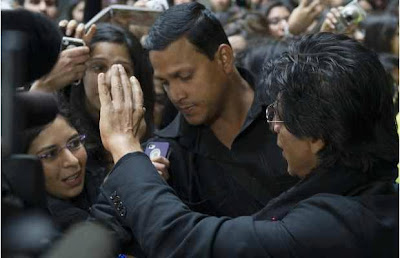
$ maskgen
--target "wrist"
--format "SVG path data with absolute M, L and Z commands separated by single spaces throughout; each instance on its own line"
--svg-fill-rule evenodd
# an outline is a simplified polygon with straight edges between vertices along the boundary
M 30 89 L 32 91 L 40 91 L 49 93 L 53 92 L 51 85 L 50 87 L 50 82 L 44 77 L 41 78 L 35 81 L 32 85 Z
M 130 142 L 126 141 L 118 143 L 118 141 L 113 141 L 114 145 L 113 143 L 111 147 L 110 145 L 109 151 L 111 154 L 113 158 L 114 164 L 116 164 L 119 160 L 120 159 L 127 154 L 133 152 L 141 152 L 143 151 L 139 142 Z

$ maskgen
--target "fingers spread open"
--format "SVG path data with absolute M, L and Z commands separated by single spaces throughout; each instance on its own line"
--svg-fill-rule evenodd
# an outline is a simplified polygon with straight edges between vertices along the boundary
M 90 42 L 97 30 L 96 26 L 97 25 L 93 24 L 86 33 L 83 37 L 84 42 L 85 40 L 86 45 L 89 45 Z

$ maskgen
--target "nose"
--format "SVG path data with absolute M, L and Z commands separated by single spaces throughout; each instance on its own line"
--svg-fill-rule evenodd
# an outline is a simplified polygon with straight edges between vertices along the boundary
M 47 5 L 45 1 L 43 0 L 41 2 L 40 0 L 39 8 L 41 12 L 45 12 L 47 7 Z
M 287 27 L 288 27 L 288 23 L 287 20 L 283 19 L 284 20 L 281 20 L 279 24 L 280 27 L 280 31 L 282 35 L 280 36 L 283 36 Z
M 277 134 L 279 133 L 282 126 L 282 123 L 278 122 L 272 122 L 272 126 L 273 132 L 275 132 Z
M 61 150 L 59 154 L 61 161 L 61 163 L 62 167 L 66 168 L 70 167 L 74 167 L 79 165 L 79 161 L 78 159 L 69 149 L 65 148 Z
M 167 92 L 168 96 L 173 103 L 177 103 L 181 102 L 185 99 L 187 98 L 187 93 L 184 89 L 184 86 L 179 83 L 177 83 L 171 82 L 168 88 Z

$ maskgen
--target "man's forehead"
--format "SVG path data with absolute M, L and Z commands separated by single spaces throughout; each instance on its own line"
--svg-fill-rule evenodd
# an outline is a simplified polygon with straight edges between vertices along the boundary
M 166 48 L 162 50 L 153 50 L 149 51 L 151 64 L 153 65 L 154 71 L 155 76 L 160 75 L 168 74 L 168 75 L 182 71 L 193 69 L 200 61 L 208 59 L 206 55 L 197 50 L 198 49 L 185 38 L 182 38 L 172 43 Z
M 206 54 L 197 46 L 191 42 L 190 41 L 186 36 L 183 36 L 178 39 L 172 42 L 166 47 L 162 49 L 158 50 L 150 50 L 149 53 L 150 55 L 154 54 L 169 55 L 176 55 L 179 57 L 185 58 L 190 57 L 194 55 L 198 57 L 200 55 L 201 55 L 208 58 L 207 54 Z

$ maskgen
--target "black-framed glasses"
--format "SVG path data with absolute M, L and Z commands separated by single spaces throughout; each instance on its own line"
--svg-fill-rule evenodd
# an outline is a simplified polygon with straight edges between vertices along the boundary
M 41 160 L 51 161 L 56 159 L 61 151 L 66 148 L 70 151 L 72 152 L 76 151 L 82 147 L 85 139 L 87 137 L 84 135 L 77 135 L 72 138 L 62 147 L 53 146 L 37 154 L 37 157 Z
M 268 123 L 272 126 L 276 125 L 274 124 L 277 123 L 282 123 L 285 121 L 282 121 L 279 117 L 277 112 L 276 105 L 275 103 L 271 103 L 266 109 L 266 119 Z

